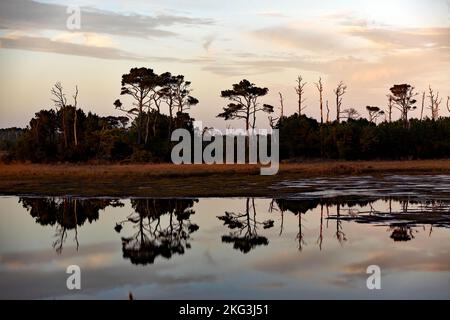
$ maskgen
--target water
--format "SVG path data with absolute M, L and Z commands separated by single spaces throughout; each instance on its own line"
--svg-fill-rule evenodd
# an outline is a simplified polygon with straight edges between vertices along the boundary
M 13 197 L 0 197 L 0 298 L 65 299 L 126 299 L 130 291 L 136 299 L 306 299 L 312 298 L 339 299 L 450 298 L 450 176 L 392 176 L 381 178 L 364 177 L 360 179 L 349 177 L 282 182 L 293 191 L 286 199 L 235 198 L 167 199 L 141 199 Z M 66 286 L 66 267 L 77 264 L 82 270 L 82 290 L 69 291 Z M 366 283 L 369 265 L 377 265 L 382 269 L 381 290 L 368 290 Z

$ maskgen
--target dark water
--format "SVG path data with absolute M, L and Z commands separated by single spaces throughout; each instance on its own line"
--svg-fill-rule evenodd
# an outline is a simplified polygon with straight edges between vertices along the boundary
M 79 298 L 126 299 L 130 291 L 136 299 L 198 299 L 294 299 L 315 298 L 336 299 L 450 298 L 450 176 L 392 176 L 380 178 L 364 177 L 288 181 L 273 187 L 292 187 L 292 193 L 283 199 L 226 198 L 200 199 L 144 199 L 0 197 L 0 298 L 66 299 Z M 81 269 L 81 290 L 69 291 L 66 286 L 66 267 L 77 264 Z M 381 290 L 369 290 L 366 285 L 367 269 L 371 264 L 381 267 Z

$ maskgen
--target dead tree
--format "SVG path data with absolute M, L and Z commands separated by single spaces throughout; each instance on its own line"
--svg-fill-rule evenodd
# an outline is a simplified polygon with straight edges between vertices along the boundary
M 421 120 L 423 120 L 423 114 L 424 108 L 425 98 L 426 94 L 425 91 L 423 91 L 422 96 L 421 111 L 420 121 Z
M 326 106 L 327 112 L 326 119 L 326 123 L 329 123 L 329 117 L 330 111 L 329 107 L 328 100 L 326 100 Z
M 320 110 L 321 124 L 323 124 L 323 87 L 322 80 L 323 79 L 319 78 L 319 82 L 314 84 L 316 85 L 316 87 L 319 92 L 320 100 Z
M 295 90 L 298 96 L 298 110 L 299 116 L 301 116 L 304 109 L 306 109 L 306 106 L 303 106 L 303 105 L 306 100 L 303 96 L 304 96 L 304 87 L 305 87 L 307 83 L 306 82 L 302 82 L 303 80 L 302 76 L 298 76 L 297 81 L 297 87 L 295 87 Z
M 392 121 L 392 113 L 393 103 L 392 96 L 390 95 L 388 95 L 388 120 L 390 124 Z
M 283 118 L 284 114 L 284 101 L 283 96 L 281 92 L 279 92 L 280 102 L 280 119 Z
M 438 92 L 435 94 L 430 85 L 429 87 L 429 92 L 430 104 L 429 108 L 431 111 L 432 120 L 437 120 L 439 117 L 439 112 L 441 101 L 442 103 L 442 98 L 439 98 L 439 92 Z
M 450 113 L 450 103 L 449 105 L 450 101 L 450 96 L 448 96 L 447 98 L 446 107 L 447 105 L 447 109 Z
M 52 96 L 53 94 L 53 99 L 51 100 L 55 103 L 54 104 L 57 109 L 61 110 L 62 120 L 62 128 L 64 140 L 64 145 L 66 149 L 68 146 L 68 140 L 66 128 L 65 113 L 66 109 L 67 101 L 65 94 L 63 92 L 63 88 L 60 82 L 58 82 L 52 87 L 51 92 Z
M 78 86 L 76 86 L 76 90 L 74 96 L 73 94 L 74 104 L 74 121 L 73 126 L 74 138 L 74 142 L 75 146 L 78 146 L 77 129 L 77 104 L 78 90 Z
M 353 108 L 349 108 L 344 110 L 343 109 L 342 113 L 347 120 L 351 120 L 349 119 L 355 120 L 359 118 L 360 116 L 360 115 L 357 110 L 356 110 Z
M 336 89 L 334 91 L 336 98 L 336 119 L 339 124 L 340 121 L 341 110 L 342 102 L 342 96 L 346 93 L 347 87 L 341 80 Z
M 268 116 L 269 123 L 271 128 L 274 129 L 276 128 L 276 124 L 278 120 L 279 122 L 284 116 L 284 101 L 283 96 L 281 92 L 279 92 L 280 102 L 280 116 L 275 118 L 271 116 Z

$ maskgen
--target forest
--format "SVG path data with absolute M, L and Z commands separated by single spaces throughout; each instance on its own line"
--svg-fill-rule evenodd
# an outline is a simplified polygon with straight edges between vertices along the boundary
M 319 121 L 305 114 L 304 88 L 307 84 L 300 75 L 294 88 L 298 98 L 295 115 L 285 115 L 283 95 L 279 93 L 280 101 L 279 106 L 266 105 L 261 101 L 269 92 L 268 88 L 258 86 L 245 79 L 218 93 L 228 103 L 217 116 L 226 120 L 240 120 L 247 130 L 256 128 L 257 117 L 266 117 L 271 127 L 280 131 L 280 156 L 283 161 L 298 161 L 308 159 L 370 160 L 383 159 L 425 159 L 448 158 L 450 154 L 450 117 L 441 115 L 446 111 L 450 112 L 449 97 L 444 101 L 430 86 L 427 92 L 417 92 L 413 86 L 408 84 L 395 84 L 389 90 L 386 106 L 366 106 L 367 117 L 361 116 L 355 108 L 342 108 L 347 86 L 341 81 L 334 90 L 335 102 L 323 101 L 323 79 L 314 84 L 318 94 L 317 104 L 321 115 Z M 51 90 L 53 106 L 36 112 L 26 128 L 0 129 L 0 146 L 3 162 L 26 161 L 41 163 L 73 162 L 114 163 L 169 162 L 171 149 L 174 143 L 170 140 L 173 130 L 183 128 L 193 131 L 193 119 L 189 113 L 200 101 L 191 95 L 193 84 L 182 75 L 173 75 L 168 72 L 157 74 L 150 68 L 134 68 L 122 76 L 120 95 L 134 102 L 128 107 L 120 99 L 116 99 L 111 107 L 123 112 L 123 116 L 100 116 L 90 112 L 86 114 L 78 104 L 78 86 L 69 99 L 61 83 L 57 82 Z M 416 118 L 410 115 L 415 109 L 421 116 Z M 400 118 L 394 119 L 396 114 L 400 114 Z

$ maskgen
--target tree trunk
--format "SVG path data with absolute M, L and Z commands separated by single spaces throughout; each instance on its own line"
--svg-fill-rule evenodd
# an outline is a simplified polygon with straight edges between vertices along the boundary
M 320 106 L 321 120 L 321 124 L 323 124 L 323 102 L 322 91 L 320 91 Z
M 66 126 L 65 108 L 66 107 L 64 107 L 60 110 L 62 110 L 62 119 L 63 129 L 64 145 L 66 149 L 68 146 L 68 142 Z
M 422 122 L 423 116 L 424 105 L 425 97 L 425 92 L 423 92 L 422 99 L 421 110 L 421 114 L 420 119 Z
M 147 114 L 146 128 L 145 143 L 146 144 L 148 143 L 149 131 L 150 114 L 150 113 L 149 111 Z
M 336 93 L 336 118 L 338 125 L 340 122 L 340 106 L 341 108 L 339 101 L 339 97 Z
M 74 138 L 74 142 L 76 148 L 78 146 L 77 129 L 77 111 L 75 107 L 74 112 L 74 122 L 73 126 Z

